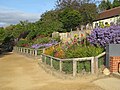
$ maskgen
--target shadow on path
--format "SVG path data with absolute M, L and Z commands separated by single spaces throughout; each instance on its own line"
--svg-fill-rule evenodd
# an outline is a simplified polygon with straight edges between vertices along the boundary
M 0 58 L 1 58 L 5 56 L 13 54 L 13 52 L 4 52 L 0 54 Z

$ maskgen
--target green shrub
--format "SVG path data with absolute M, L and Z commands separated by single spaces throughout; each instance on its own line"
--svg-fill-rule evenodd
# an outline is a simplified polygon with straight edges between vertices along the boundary
M 91 70 L 91 61 L 85 61 L 85 70 L 86 72 L 90 72 Z
M 40 54 L 44 51 L 40 50 L 37 50 L 37 55 L 42 55 Z
M 63 61 L 62 66 L 62 71 L 64 71 L 65 73 L 69 73 L 68 74 L 73 72 L 73 61 Z
M 59 70 L 59 61 L 54 59 L 53 58 L 52 64 L 53 62 L 53 67 L 57 70 Z
M 82 47 L 81 45 L 75 45 L 77 46 L 72 46 L 72 47 L 65 51 L 65 54 L 66 58 L 78 58 L 87 57 L 96 56 L 103 52 L 104 51 L 103 48 L 99 47 L 91 46 L 86 46 Z
M 101 68 L 102 65 L 104 65 L 104 57 L 100 57 L 98 60 L 98 68 Z
M 28 46 L 29 45 L 29 41 L 22 39 L 23 40 L 19 40 L 17 43 L 17 46 L 21 47 Z
M 46 57 L 46 64 L 50 65 L 51 63 L 51 62 L 49 57 Z
M 86 72 L 90 72 L 91 68 L 91 64 L 90 61 L 78 61 L 77 64 L 77 71 L 78 73 L 82 72 L 82 71 L 84 68 Z
M 34 30 L 30 31 L 31 32 L 27 35 L 27 39 L 30 40 L 34 39 L 36 36 L 37 32 Z
M 44 38 L 39 38 L 34 41 L 34 44 L 38 44 L 45 43 L 49 43 L 51 39 L 50 37 L 42 37 Z
M 83 72 L 82 71 L 84 67 L 84 66 L 83 62 L 79 61 L 77 63 L 77 70 L 78 74 L 79 72 Z

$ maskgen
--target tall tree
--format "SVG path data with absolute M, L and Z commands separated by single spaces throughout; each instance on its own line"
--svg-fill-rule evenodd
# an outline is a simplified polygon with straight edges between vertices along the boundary
M 73 29 L 81 23 L 82 18 L 80 13 L 79 12 L 79 11 L 74 10 L 70 8 L 67 8 L 63 10 L 59 15 L 59 20 L 63 23 L 64 27 L 64 29 L 67 29 L 65 30 L 70 31 L 72 29 Z
M 93 1 L 91 0 L 57 0 L 57 1 L 56 5 L 58 9 L 72 8 L 73 9 L 78 10 L 82 4 L 89 3 Z
M 97 10 L 97 6 L 93 3 L 84 3 L 86 4 L 82 4 L 79 10 L 82 15 L 82 24 L 85 25 L 88 23 L 92 23 L 92 22 L 97 16 L 98 15 Z
M 62 9 L 69 8 L 78 9 L 81 4 L 82 4 L 81 0 L 57 0 L 57 1 L 56 5 L 58 9 Z
M 5 31 L 3 27 L 0 27 L 0 42 L 1 44 L 4 39 L 5 37 Z
M 112 6 L 114 7 L 112 8 L 120 6 L 120 0 L 114 0 Z
M 112 7 L 112 5 L 110 1 L 108 0 L 104 0 L 99 4 L 99 8 L 100 12 L 106 10 L 113 8 Z
M 42 15 L 40 21 L 39 19 L 40 26 L 41 26 L 39 30 L 41 33 L 41 34 L 45 34 L 48 35 L 55 31 L 59 31 L 62 30 L 63 25 L 58 19 L 58 11 L 52 10 L 50 11 L 49 11 L 45 13 Z

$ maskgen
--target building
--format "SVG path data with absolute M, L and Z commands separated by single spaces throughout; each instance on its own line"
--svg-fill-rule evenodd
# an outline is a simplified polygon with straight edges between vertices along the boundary
M 99 14 L 97 19 L 95 20 L 94 20 L 93 24 L 93 28 L 99 27 L 101 23 L 101 25 L 109 24 L 110 25 L 112 23 L 117 24 L 119 19 L 120 19 L 120 6 L 118 7 L 107 10 L 104 11 Z

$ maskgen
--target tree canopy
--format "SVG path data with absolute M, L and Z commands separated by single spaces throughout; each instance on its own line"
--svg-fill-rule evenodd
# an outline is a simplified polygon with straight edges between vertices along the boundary
M 101 1 L 101 2 L 98 7 L 99 11 L 101 12 L 105 10 L 107 10 L 112 8 L 119 7 L 120 5 L 120 0 L 113 0 L 113 2 L 110 2 L 110 0 L 105 0 Z
M 120 6 L 120 0 L 114 0 L 113 3 L 113 8 L 116 7 Z
M 5 36 L 5 32 L 4 28 L 0 28 L 0 43 L 4 40 Z
M 0 30 L 0 39 L 2 40 L 7 36 L 15 36 L 13 37 L 17 39 L 23 38 L 28 40 L 32 40 L 38 36 L 42 35 L 47 36 L 51 36 L 52 32 L 56 31 L 60 32 L 64 32 L 69 31 L 74 28 L 81 25 L 86 25 L 87 23 L 91 23 L 95 18 L 97 14 L 97 7 L 94 3 L 90 3 L 93 1 L 91 0 L 57 0 L 56 7 L 54 10 L 47 11 L 41 15 L 41 17 L 38 21 L 34 22 L 28 22 L 27 20 L 25 21 L 19 21 L 21 22 L 15 25 L 11 25 L 5 28 L 1 29 Z
M 66 9 L 62 11 L 59 15 L 59 20 L 63 23 L 64 27 L 64 29 L 66 29 L 67 31 L 71 31 L 69 30 L 73 29 L 81 23 L 82 18 L 81 14 L 77 11 L 69 8 L 66 8 Z
M 107 10 L 112 8 L 112 5 L 110 1 L 108 0 L 107 1 L 103 0 L 99 5 L 100 12 L 101 11 Z
M 92 22 L 97 16 L 98 15 L 97 10 L 97 6 L 93 3 L 86 3 L 81 5 L 79 10 L 82 16 L 82 20 L 81 24 L 86 25 L 88 23 L 92 23 Z

